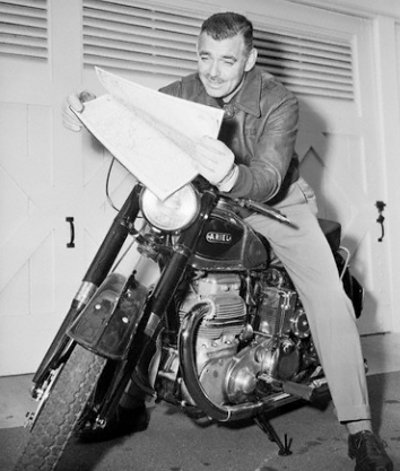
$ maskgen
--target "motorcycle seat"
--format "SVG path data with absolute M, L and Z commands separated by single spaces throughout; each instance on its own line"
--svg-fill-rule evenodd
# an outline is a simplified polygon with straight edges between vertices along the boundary
M 326 219 L 320 218 L 319 217 L 318 221 L 322 231 L 324 234 L 331 248 L 334 253 L 338 251 L 340 246 L 341 238 L 341 226 L 338 222 Z

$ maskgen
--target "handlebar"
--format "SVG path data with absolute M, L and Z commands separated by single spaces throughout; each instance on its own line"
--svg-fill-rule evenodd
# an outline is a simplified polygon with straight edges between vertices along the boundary
M 290 220 L 283 213 L 278 210 L 267 205 L 262 203 L 256 202 L 250 199 L 239 198 L 234 200 L 240 207 L 255 211 L 266 216 L 271 217 L 285 223 L 292 225 Z

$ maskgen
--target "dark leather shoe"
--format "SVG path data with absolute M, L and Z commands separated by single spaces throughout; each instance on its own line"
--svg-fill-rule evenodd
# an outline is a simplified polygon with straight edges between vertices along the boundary
M 349 457 L 356 460 L 356 464 L 355 471 L 393 471 L 393 463 L 385 451 L 383 442 L 371 431 L 365 430 L 357 433 L 349 435 L 348 443 L 349 449 Z
M 77 438 L 80 442 L 89 443 L 101 442 L 118 438 L 137 432 L 145 430 L 148 426 L 149 420 L 149 415 L 145 406 L 144 403 L 141 403 L 133 409 L 124 408 L 120 406 L 118 406 L 116 413 L 108 420 L 104 428 L 98 427 L 94 427 L 92 423 L 88 422 L 78 431 Z

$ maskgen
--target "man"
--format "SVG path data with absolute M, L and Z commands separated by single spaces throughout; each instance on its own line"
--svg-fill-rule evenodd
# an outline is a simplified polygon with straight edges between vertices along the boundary
M 316 207 L 314 193 L 298 174 L 298 161 L 294 150 L 298 120 L 298 104 L 296 98 L 270 75 L 256 66 L 257 52 L 253 45 L 253 25 L 242 15 L 229 12 L 214 14 L 203 23 L 198 42 L 198 71 L 161 89 L 165 93 L 196 102 L 225 109 L 225 117 L 218 140 L 207 138 L 198 146 L 199 164 L 204 175 L 223 192 L 227 192 L 234 197 L 244 197 L 274 205 L 277 209 L 282 209 L 296 227 L 285 225 L 259 214 L 251 214 L 247 219 L 254 229 L 266 237 L 289 273 L 300 295 L 307 314 L 316 348 L 326 376 L 339 421 L 347 426 L 349 433 L 349 455 L 356 460 L 356 471 L 391 471 L 393 466 L 379 438 L 372 433 L 366 381 L 362 353 L 352 305 L 343 290 L 330 249 L 320 229 L 316 216 Z M 76 96 L 71 96 L 68 103 L 79 111 L 83 106 Z M 72 128 L 78 125 L 66 110 L 64 123 Z M 125 406 L 130 401 L 125 398 Z

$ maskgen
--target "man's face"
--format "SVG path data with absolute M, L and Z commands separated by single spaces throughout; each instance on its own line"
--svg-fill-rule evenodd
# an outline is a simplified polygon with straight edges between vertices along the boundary
M 255 61 L 253 51 L 249 54 L 246 51 L 244 40 L 242 35 L 237 35 L 231 38 L 219 40 L 215 40 L 206 33 L 202 33 L 199 38 L 198 45 L 198 73 L 208 95 L 217 98 L 223 98 L 227 103 L 240 87 L 244 77 L 245 72 L 251 69 Z

